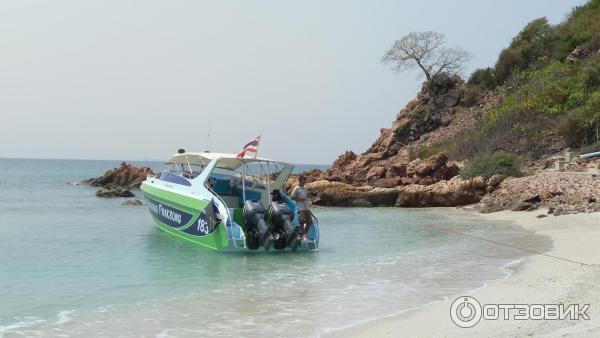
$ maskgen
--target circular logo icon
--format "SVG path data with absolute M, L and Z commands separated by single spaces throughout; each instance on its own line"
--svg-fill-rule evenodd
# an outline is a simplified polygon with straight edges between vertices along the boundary
M 480 320 L 482 316 L 482 308 L 479 302 L 475 298 L 468 296 L 461 296 L 454 301 L 451 306 L 450 311 L 450 315 L 453 322 L 458 326 L 462 328 L 469 328 L 475 326 Z

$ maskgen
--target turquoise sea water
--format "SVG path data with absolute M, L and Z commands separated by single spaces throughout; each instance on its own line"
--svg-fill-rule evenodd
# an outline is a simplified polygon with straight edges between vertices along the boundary
M 449 228 L 536 250 L 549 249 L 550 239 L 532 234 L 514 226 L 485 223 L 478 216 L 452 209 L 412 209 L 378 208 L 369 209 L 313 208 L 321 223 L 321 251 L 314 253 L 215 253 L 171 237 L 154 227 L 146 207 L 123 207 L 123 199 L 103 199 L 95 197 L 93 187 L 67 184 L 98 175 L 117 165 L 117 161 L 28 160 L 0 159 L 0 337 L 65 337 L 174 337 L 237 336 L 300 337 L 313 336 L 430 303 L 483 285 L 486 281 L 501 278 L 509 273 L 505 266 L 522 258 L 522 252 L 450 233 L 444 230 Z

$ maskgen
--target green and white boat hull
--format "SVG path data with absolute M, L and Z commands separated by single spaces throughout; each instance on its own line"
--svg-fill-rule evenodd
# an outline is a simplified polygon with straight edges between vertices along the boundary
M 244 247 L 244 238 L 239 236 L 235 241 L 227 233 L 227 229 L 222 221 L 214 225 L 214 230 L 209 228 L 209 222 L 204 211 L 209 204 L 210 200 L 206 200 L 185 195 L 156 187 L 152 181 L 146 181 L 142 183 L 141 189 L 144 193 L 152 217 L 157 226 L 162 230 L 174 236 L 194 243 L 210 249 L 222 251 L 228 250 L 231 244 L 234 249 L 238 246 Z M 237 229 L 238 234 L 241 229 Z

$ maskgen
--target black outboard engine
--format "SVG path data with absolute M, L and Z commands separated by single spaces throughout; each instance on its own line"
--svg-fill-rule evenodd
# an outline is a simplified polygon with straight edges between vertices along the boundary
M 245 224 L 248 230 L 248 233 L 246 237 L 247 246 L 252 250 L 258 249 L 260 245 L 263 245 L 265 241 L 269 237 L 268 228 L 265 222 L 265 210 L 260 203 L 261 202 L 248 200 L 244 203 L 243 214 Z
M 296 250 L 298 245 L 300 242 L 300 237 L 294 226 L 291 224 L 294 215 L 286 203 L 281 201 L 273 201 L 270 206 L 269 211 L 268 218 L 271 224 L 269 231 L 270 232 L 275 235 L 275 249 L 281 250 L 288 246 L 293 250 Z

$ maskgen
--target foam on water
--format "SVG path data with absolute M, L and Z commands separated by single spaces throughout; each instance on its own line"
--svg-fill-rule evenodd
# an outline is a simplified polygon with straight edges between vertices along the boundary
M 60 326 L 61 325 L 70 322 L 72 319 L 71 315 L 76 311 L 73 310 L 66 310 L 58 313 L 56 322 L 53 323 Z
M 153 227 L 146 208 L 123 208 L 119 199 L 98 199 L 91 187 L 65 184 L 97 175 L 118 164 L 98 161 L 0 161 L 0 186 L 5 193 L 0 198 L 0 239 L 5 245 L 0 260 L 4 272 L 0 277 L 3 303 L 0 313 L 0 335 L 28 330 L 31 334 L 78 336 L 84 335 L 181 336 L 276 336 L 299 337 L 311 336 L 415 309 L 482 286 L 488 281 L 505 278 L 523 258 L 523 252 L 452 234 L 443 230 L 450 227 L 463 232 L 542 251 L 550 246 L 549 240 L 509 225 L 482 224 L 479 217 L 451 209 L 439 210 L 314 208 L 322 224 L 321 252 L 315 253 L 214 253 L 168 236 Z

